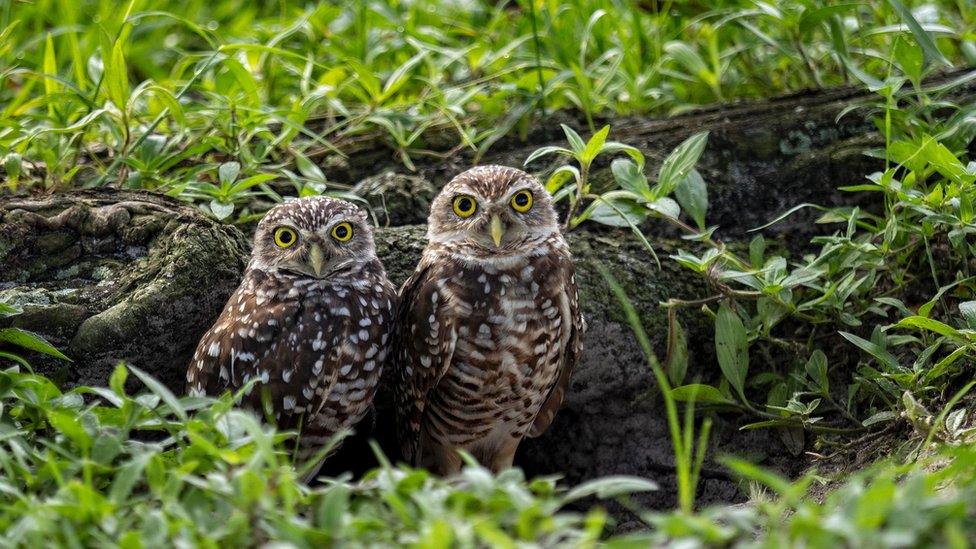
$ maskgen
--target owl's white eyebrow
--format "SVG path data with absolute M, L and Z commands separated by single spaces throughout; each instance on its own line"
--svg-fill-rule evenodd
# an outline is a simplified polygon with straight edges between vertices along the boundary
M 484 201 L 484 198 L 474 190 L 466 184 L 460 186 L 455 193 L 455 196 L 459 194 L 463 194 L 471 196 L 475 198 L 480 201 Z

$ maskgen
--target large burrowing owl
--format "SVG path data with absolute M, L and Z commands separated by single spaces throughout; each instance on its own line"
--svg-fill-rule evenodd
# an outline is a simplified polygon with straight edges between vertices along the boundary
M 444 475 L 456 472 L 462 464 L 457 450 L 465 450 L 495 472 L 511 466 L 516 448 L 524 436 L 537 436 L 546 430 L 560 406 L 581 349 L 583 321 L 578 308 L 574 268 L 549 195 L 534 178 L 518 169 L 487 165 L 466 171 L 452 180 L 432 202 L 427 245 L 417 269 L 401 290 L 394 358 L 399 435 L 406 460 Z
M 257 226 L 252 254 L 243 279 L 212 328 L 202 338 L 186 373 L 190 393 L 216 395 L 228 390 L 237 390 L 252 380 L 258 380 L 245 399 L 245 404 L 260 410 L 264 399 L 269 399 L 279 427 L 300 430 L 300 458 L 312 454 L 334 433 L 359 421 L 370 407 L 393 336 L 395 291 L 375 253 L 373 235 L 364 213 L 348 202 L 321 197 L 300 199 L 274 207 Z

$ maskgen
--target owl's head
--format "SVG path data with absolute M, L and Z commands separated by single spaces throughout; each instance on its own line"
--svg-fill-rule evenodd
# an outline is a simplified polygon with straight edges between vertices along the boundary
M 549 194 L 535 178 L 519 169 L 490 165 L 473 168 L 458 175 L 446 185 L 432 203 L 428 231 L 428 240 L 445 245 L 454 250 L 474 258 L 495 257 L 501 255 L 518 255 L 526 252 L 559 230 L 556 214 Z
M 349 202 L 325 197 L 307 197 L 278 205 L 269 211 L 258 225 L 249 268 L 318 279 L 335 278 L 354 271 L 362 264 L 376 260 L 372 229 L 369 224 L 365 212 Z

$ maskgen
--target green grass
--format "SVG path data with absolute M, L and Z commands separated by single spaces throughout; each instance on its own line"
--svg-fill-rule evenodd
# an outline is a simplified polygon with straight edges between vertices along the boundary
M 444 481 L 424 471 L 385 465 L 359 479 L 337 478 L 309 488 L 300 479 L 282 442 L 291 436 L 261 424 L 257 417 L 233 407 L 233 399 L 178 398 L 141 371 L 118 367 L 108 388 L 80 387 L 64 393 L 46 378 L 9 369 L 0 372 L 0 543 L 5 547 L 157 547 L 178 545 L 208 547 L 258 547 L 271 540 L 295 547 L 417 546 L 422 547 L 526 545 L 592 547 L 604 533 L 608 518 L 598 507 L 584 514 L 565 510 L 567 505 L 590 496 L 608 497 L 656 488 L 650 481 L 625 477 L 607 478 L 566 490 L 547 477 L 527 481 L 517 469 L 495 476 L 473 463 L 456 478 Z M 139 395 L 128 395 L 123 387 L 130 370 L 150 388 Z
M 290 2 L 265 3 L 74 0 L 6 0 L 0 6 L 0 154 L 8 176 L 6 187 L 58 189 L 106 184 L 162 190 L 189 200 L 216 201 L 221 212 L 249 213 L 253 195 L 243 191 L 203 197 L 189 186 L 193 182 L 215 182 L 219 164 L 237 161 L 243 178 L 273 176 L 299 193 L 342 192 L 352 181 L 333 181 L 315 165 L 325 154 L 337 154 L 364 138 L 377 138 L 406 165 L 451 145 L 428 145 L 431 132 L 450 136 L 445 143 L 482 152 L 499 138 L 543 122 L 542 113 L 567 108 L 591 122 L 600 116 L 675 112 L 700 104 L 854 81 L 852 75 L 888 73 L 888 53 L 909 33 L 893 3 L 877 0 L 819 8 L 819 2 L 718 2 L 708 9 L 680 2 L 653 2 L 647 5 L 608 0 L 496 2 L 357 2 L 311 6 Z M 976 11 L 968 2 L 943 0 L 916 7 L 920 20 L 950 63 L 976 62 Z M 253 189 L 278 198 L 266 184 Z

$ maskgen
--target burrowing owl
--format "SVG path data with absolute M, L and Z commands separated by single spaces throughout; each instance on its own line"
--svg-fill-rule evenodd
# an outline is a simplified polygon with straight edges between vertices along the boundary
M 548 193 L 533 177 L 517 169 L 487 165 L 466 171 L 452 180 L 432 203 L 428 229 L 428 243 L 417 269 L 401 290 L 394 358 L 399 435 L 406 460 L 444 475 L 457 471 L 461 463 L 457 450 L 464 449 L 494 471 L 510 467 L 518 444 L 524 436 L 537 436 L 546 430 L 560 406 L 572 371 L 580 355 L 583 321 L 577 306 L 577 291 L 570 252 L 558 226 L 556 215 Z
M 376 255 L 372 231 L 363 212 L 348 202 L 316 196 L 275 206 L 257 226 L 252 255 L 241 282 L 214 325 L 201 339 L 186 375 L 190 393 L 217 395 L 227 390 L 237 390 L 252 380 L 259 380 L 245 399 L 245 404 L 260 410 L 263 398 L 269 398 L 280 428 L 300 428 L 300 457 L 314 453 L 332 434 L 361 420 L 371 404 L 392 339 L 395 291 Z

